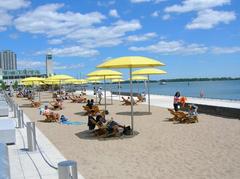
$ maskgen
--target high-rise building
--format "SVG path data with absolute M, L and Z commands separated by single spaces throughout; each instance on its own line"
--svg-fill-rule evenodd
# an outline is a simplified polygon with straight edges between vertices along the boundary
M 53 75 L 53 58 L 52 54 L 48 53 L 46 56 L 46 74 L 48 77 Z
M 0 52 L 0 68 L 2 68 L 4 70 L 16 70 L 17 68 L 17 58 L 15 53 L 9 50 L 5 50 L 5 51 Z

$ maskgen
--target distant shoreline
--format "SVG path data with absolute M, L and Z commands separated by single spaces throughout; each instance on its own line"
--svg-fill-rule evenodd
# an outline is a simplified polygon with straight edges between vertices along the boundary
M 150 80 L 150 82 L 157 82 L 155 83 L 160 82 L 191 82 L 206 81 L 227 81 L 240 80 L 240 77 L 233 78 L 231 77 L 217 77 L 213 78 L 184 78 L 168 79 L 154 80 Z M 128 80 L 121 82 L 121 84 L 124 84 L 129 83 L 129 80 Z M 143 83 L 143 81 L 133 81 L 133 83 Z

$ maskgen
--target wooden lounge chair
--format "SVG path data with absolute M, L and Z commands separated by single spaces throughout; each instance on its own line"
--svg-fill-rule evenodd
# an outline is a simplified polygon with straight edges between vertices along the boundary
M 40 107 L 41 103 L 40 101 L 35 101 L 31 100 L 31 105 L 33 108 L 37 108 Z
M 51 109 L 55 110 L 59 109 L 62 110 L 62 105 L 61 105 L 56 101 L 52 101 L 48 103 L 54 108 Z
M 172 109 L 168 109 L 168 111 L 174 116 L 168 120 L 173 121 L 177 121 L 183 123 L 184 122 L 186 117 L 187 117 L 187 113 L 186 113 L 179 111 L 175 111 Z
M 60 117 L 61 116 L 57 113 L 51 112 L 48 114 L 44 114 L 46 117 L 45 122 L 58 122 Z
M 103 111 L 102 109 L 101 111 L 97 105 L 96 105 L 92 106 L 91 110 L 89 107 L 90 106 L 82 106 L 85 111 L 86 111 L 84 115 L 92 114 L 94 116 L 98 113 L 102 113 Z
M 131 105 L 131 101 L 127 99 L 126 100 L 123 96 L 122 99 L 124 101 L 120 101 L 123 102 L 122 105 Z M 137 101 L 136 103 L 133 99 L 133 105 L 136 105 L 137 103 Z
M 146 100 L 140 95 L 138 95 L 137 98 L 137 102 L 144 102 Z

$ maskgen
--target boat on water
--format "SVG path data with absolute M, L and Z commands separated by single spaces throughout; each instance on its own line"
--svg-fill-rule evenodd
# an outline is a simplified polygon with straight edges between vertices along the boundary
M 166 85 L 167 84 L 166 81 L 160 81 L 160 83 L 158 84 L 162 85 Z

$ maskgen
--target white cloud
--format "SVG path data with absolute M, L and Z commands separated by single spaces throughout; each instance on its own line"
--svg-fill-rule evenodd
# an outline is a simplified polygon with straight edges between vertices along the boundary
M 118 13 L 116 9 L 111 9 L 109 12 L 109 16 L 118 18 L 119 17 Z
M 234 46 L 236 47 L 213 47 L 211 50 L 212 53 L 217 54 L 229 54 L 236 53 L 240 53 L 240 47 L 238 46 Z
M 161 14 L 160 13 L 159 11 L 155 11 L 150 15 L 153 17 L 157 17 Z
M 48 40 L 48 43 L 52 45 L 58 45 L 63 43 L 63 40 L 61 39 L 52 39 Z
M 0 10 L 0 32 L 3 31 L 5 31 L 7 27 L 7 26 L 11 25 L 12 17 L 12 16 L 5 11 Z
M 101 1 L 97 1 L 97 5 L 101 7 L 101 6 L 104 7 L 108 7 L 115 4 L 117 2 L 114 0 L 110 1 L 106 1 L 108 2 Z
M 26 7 L 31 3 L 27 0 L 1 0 L 0 3 L 0 32 L 3 31 L 5 31 L 7 28 L 8 25 L 9 27 L 12 23 L 13 16 L 12 16 L 10 11 L 16 10 L 22 8 Z
M 37 69 L 45 67 L 45 63 L 44 61 L 34 60 L 26 60 L 22 59 L 24 60 L 17 60 L 17 65 L 19 69 Z
M 205 10 L 198 12 L 198 16 L 190 23 L 186 25 L 186 28 L 189 29 L 208 29 L 212 28 L 220 23 L 224 23 L 227 24 L 232 21 L 236 19 L 235 13 L 233 12 L 220 11 L 216 11 L 209 9 L 207 10 Z
M 84 48 L 79 46 L 70 46 L 72 47 L 58 48 L 51 48 L 44 51 L 39 51 L 34 54 L 39 55 L 43 55 L 47 53 L 47 52 L 51 52 L 54 56 L 65 57 L 92 57 L 97 55 L 100 53 L 97 50 L 88 48 Z
M 135 35 L 129 36 L 127 37 L 127 41 L 133 42 L 146 41 L 155 37 L 157 37 L 157 34 L 153 32 L 152 33 L 148 33 L 141 35 Z
M 231 0 L 184 0 L 181 5 L 174 4 L 176 5 L 170 6 L 165 8 L 165 12 L 169 12 L 167 13 L 173 12 L 180 13 L 184 13 L 192 11 L 198 11 L 213 8 L 219 6 L 225 5 L 226 4 L 230 4 Z
M 159 3 L 167 0 L 130 0 L 131 3 L 143 3 L 150 2 Z
M 85 67 L 85 64 L 82 63 L 78 64 L 69 64 L 65 65 L 63 64 L 58 63 L 54 64 L 53 68 L 56 70 L 62 70 L 69 69 L 67 70 L 73 69 L 77 69 Z
M 13 33 L 8 36 L 12 39 L 18 39 L 19 35 L 17 33 Z
M 208 48 L 206 46 L 199 44 L 186 44 L 185 42 L 181 41 L 164 41 L 162 40 L 155 44 L 143 47 L 130 47 L 129 50 L 136 51 L 141 51 L 154 53 L 163 54 L 186 54 L 184 55 L 193 54 L 201 54 L 207 52 Z
M 0 3 L 0 9 L 7 10 L 14 10 L 22 8 L 27 7 L 30 5 L 30 1 L 28 0 L 1 0 Z
M 67 35 L 66 38 L 69 39 L 76 41 L 82 45 L 82 46 L 90 48 L 100 47 L 104 47 L 115 46 L 120 44 L 123 42 L 122 39 L 126 34 L 128 32 L 137 30 L 141 28 L 141 24 L 137 20 L 133 20 L 128 22 L 120 20 L 116 22 L 109 26 L 103 26 L 92 28 L 86 28 L 80 29 L 76 31 L 73 33 Z
M 94 54 L 98 54 L 98 51 L 93 49 L 99 47 L 110 47 L 118 45 L 123 43 L 124 38 L 128 32 L 136 31 L 142 27 L 139 21 L 135 20 L 127 21 L 119 20 L 109 25 L 108 24 L 102 25 L 102 20 L 106 18 L 102 13 L 95 12 L 84 14 L 69 12 L 59 12 L 59 10 L 64 4 L 48 4 L 46 5 L 37 7 L 36 9 L 26 13 L 22 15 L 14 21 L 15 25 L 18 30 L 35 34 L 40 34 L 47 35 L 47 38 L 51 38 L 48 42 L 51 44 L 59 44 L 63 41 L 60 40 L 67 40 L 68 42 L 76 44 L 89 52 Z M 118 16 L 117 10 L 113 9 L 110 12 L 110 14 L 116 17 Z M 78 55 L 78 49 L 76 53 Z M 80 55 L 83 53 L 82 50 Z M 62 51 L 60 54 L 63 55 Z M 68 52 L 66 55 L 69 56 Z
M 166 14 L 162 16 L 163 21 L 164 20 L 167 20 L 171 18 L 172 17 L 168 14 Z
M 49 36 L 54 36 L 67 34 L 71 32 L 80 28 L 92 26 L 94 24 L 99 23 L 106 17 L 100 13 L 96 12 L 88 13 L 87 14 L 75 13 L 69 11 L 64 13 L 58 12 L 57 11 L 65 5 L 61 4 L 48 4 L 46 5 L 40 6 L 38 7 L 34 10 L 22 15 L 16 19 L 15 20 L 15 25 L 17 29 L 24 32 L 28 32 L 38 34 L 46 34 Z

